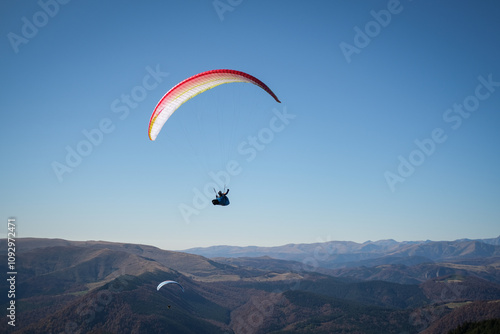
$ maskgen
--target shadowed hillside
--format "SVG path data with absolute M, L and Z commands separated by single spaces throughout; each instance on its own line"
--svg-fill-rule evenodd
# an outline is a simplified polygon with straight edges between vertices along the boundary
M 428 328 L 421 334 L 435 334 L 446 333 L 456 328 L 465 323 L 493 319 L 500 319 L 500 301 L 494 301 L 484 302 L 474 302 L 465 304 L 460 307 L 455 307 L 452 312 L 451 312 L 437 320 Z

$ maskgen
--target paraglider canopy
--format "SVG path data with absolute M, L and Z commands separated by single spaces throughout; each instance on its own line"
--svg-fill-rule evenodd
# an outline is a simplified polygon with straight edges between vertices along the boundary
M 195 75 L 179 83 L 167 92 L 158 103 L 153 112 L 150 119 L 148 133 L 150 140 L 154 141 L 158 135 L 162 127 L 173 113 L 184 103 L 197 95 L 222 84 L 228 83 L 241 82 L 251 83 L 260 87 L 275 99 L 279 104 L 280 101 L 267 85 L 258 79 L 246 73 L 240 71 L 225 69 L 220 69 L 203 72 Z
M 159 289 L 161 288 L 165 285 L 170 284 L 177 284 L 181 289 L 183 293 L 184 291 L 184 287 L 183 289 L 182 285 L 175 281 L 169 280 L 162 282 L 157 286 L 157 291 L 161 290 Z

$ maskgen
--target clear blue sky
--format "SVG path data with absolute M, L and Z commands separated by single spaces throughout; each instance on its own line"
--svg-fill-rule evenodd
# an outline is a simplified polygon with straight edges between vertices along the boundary
M 67 1 L 44 0 L 0 3 L 2 97 L 0 101 L 0 174 L 0 218 L 16 217 L 19 237 L 53 237 L 80 240 L 104 240 L 150 244 L 173 250 L 221 244 L 265 246 L 335 240 L 443 240 L 495 237 L 500 234 L 500 39 L 500 4 L 496 1 L 235 1 Z M 283 102 L 279 105 L 261 89 L 249 84 L 222 85 L 185 103 L 169 120 L 154 143 L 147 138 L 149 118 L 158 100 L 175 84 L 196 73 L 221 67 L 248 72 L 265 82 Z M 238 164 L 238 172 L 228 178 L 231 206 L 220 208 L 200 202 L 196 191 L 211 190 L 209 172 L 225 173 L 228 159 Z

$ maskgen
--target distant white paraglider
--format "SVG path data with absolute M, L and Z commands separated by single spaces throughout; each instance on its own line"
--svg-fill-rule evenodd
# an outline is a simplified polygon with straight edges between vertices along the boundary
M 169 280 L 162 282 L 157 286 L 157 291 L 159 291 L 164 285 L 171 284 L 171 283 L 176 284 L 181 288 L 182 292 L 184 292 L 184 287 L 183 289 L 182 285 L 175 281 Z

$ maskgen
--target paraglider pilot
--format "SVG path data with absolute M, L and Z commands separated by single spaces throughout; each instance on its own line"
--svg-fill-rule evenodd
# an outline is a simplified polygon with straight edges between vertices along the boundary
M 229 189 L 227 189 L 224 194 L 222 191 L 217 192 L 216 199 L 212 200 L 213 205 L 217 205 L 226 206 L 230 204 L 229 200 L 227 196 Z

